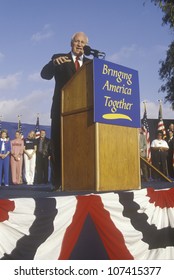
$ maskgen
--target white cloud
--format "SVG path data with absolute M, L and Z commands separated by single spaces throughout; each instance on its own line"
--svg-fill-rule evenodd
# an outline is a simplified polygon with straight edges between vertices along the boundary
M 134 63 L 138 63 L 141 65 L 142 65 L 142 61 L 143 59 L 143 63 L 154 61 L 157 61 L 158 64 L 160 59 L 165 57 L 165 54 L 168 47 L 165 45 L 155 45 L 150 47 L 152 48 L 146 48 L 139 46 L 135 44 L 131 44 L 133 45 L 123 47 L 119 50 L 108 57 L 107 59 L 113 62 L 118 63 L 129 63 L 133 60 Z
M 50 111 L 52 99 L 52 89 L 51 89 L 43 91 L 44 90 L 36 90 L 32 91 L 30 95 L 24 95 L 22 99 L 16 99 L 18 98 L 7 100 L 1 100 L 0 105 L 0 112 L 4 121 L 15 122 L 19 121 L 18 120 L 18 115 L 21 115 L 21 122 L 30 124 L 35 123 L 36 123 L 36 118 L 38 113 L 39 113 L 40 119 L 40 124 L 46 125 L 50 125 Z
M 34 73 L 29 75 L 28 78 L 29 81 L 38 82 L 36 81 L 41 81 L 41 79 L 40 72 L 36 72 Z
M 0 105 L 0 115 L 2 115 L 2 120 L 12 122 L 18 122 L 18 115 L 21 115 L 21 122 L 29 124 L 35 124 L 37 115 L 39 112 L 40 125 L 50 125 L 51 122 L 50 117 L 50 113 L 52 98 L 52 88 L 46 90 L 36 90 L 32 91 L 30 95 L 24 95 L 22 99 L 1 100 Z M 155 102 L 147 100 L 146 99 L 147 119 L 158 119 L 159 107 L 159 101 Z M 162 104 L 163 119 L 174 119 L 174 111 L 172 111 L 171 106 L 167 104 Z M 141 111 L 141 118 L 143 117 L 144 109 L 143 100 L 140 105 Z
M 21 78 L 22 73 L 21 75 L 21 73 L 17 73 L 13 74 L 10 74 L 6 76 L 0 76 L 0 90 L 8 90 L 15 89 L 19 83 Z
M 35 42 L 38 42 L 49 38 L 53 36 L 54 34 L 54 33 L 51 29 L 50 25 L 48 24 L 46 24 L 41 31 L 36 33 L 32 35 L 31 40 Z
M 130 57 L 136 52 L 137 52 L 137 46 L 134 44 L 130 45 L 132 46 L 127 47 L 123 47 L 117 52 L 110 56 L 109 55 L 109 60 L 113 62 L 116 62 L 117 63 Z

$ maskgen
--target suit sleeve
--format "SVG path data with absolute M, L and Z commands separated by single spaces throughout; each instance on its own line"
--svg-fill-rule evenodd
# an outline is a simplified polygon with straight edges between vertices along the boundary
M 47 64 L 45 65 L 41 71 L 41 76 L 43 79 L 50 80 L 53 78 L 55 71 L 55 65 L 54 65 L 52 60 Z
M 41 76 L 43 79 L 50 80 L 54 77 L 55 73 L 55 70 L 59 67 L 61 67 L 61 65 L 55 65 L 53 62 L 54 59 L 60 56 L 64 56 L 66 54 L 54 54 L 49 62 L 42 68 L 41 72 Z

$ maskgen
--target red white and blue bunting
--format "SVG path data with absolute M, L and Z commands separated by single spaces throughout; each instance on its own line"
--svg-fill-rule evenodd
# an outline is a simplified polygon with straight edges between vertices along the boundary
M 111 192 L 83 195 L 70 195 L 42 198 L 26 198 L 4 199 L 0 199 L 0 259 L 7 260 L 54 260 L 59 259 L 64 260 L 81 259 L 79 260 L 105 259 L 122 260 L 126 259 L 149 260 L 160 260 L 174 259 L 174 189 L 156 190 L 152 188 L 148 188 L 140 190 L 130 191 Z

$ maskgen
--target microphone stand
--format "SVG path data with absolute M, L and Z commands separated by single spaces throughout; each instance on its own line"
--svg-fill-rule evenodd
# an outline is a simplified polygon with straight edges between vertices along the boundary
M 106 54 L 104 52 L 100 52 L 96 50 L 93 50 L 91 54 L 95 57 L 97 58 L 104 59 L 105 59 Z

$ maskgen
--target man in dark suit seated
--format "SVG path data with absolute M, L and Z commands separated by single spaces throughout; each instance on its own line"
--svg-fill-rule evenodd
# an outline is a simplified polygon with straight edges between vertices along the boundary
M 51 157 L 52 167 L 52 183 L 58 190 L 61 186 L 61 122 L 60 124 L 61 116 L 61 91 L 63 87 L 79 69 L 77 68 L 82 66 L 84 62 L 90 60 L 84 56 L 84 47 L 88 42 L 88 37 L 82 32 L 78 32 L 73 35 L 71 41 L 71 51 L 68 53 L 54 54 L 50 62 L 44 66 L 41 72 L 41 78 L 49 80 L 54 77 L 55 81 L 55 86 L 52 105 L 51 112 L 51 145 L 52 153 Z

